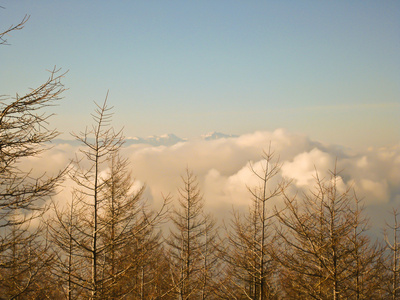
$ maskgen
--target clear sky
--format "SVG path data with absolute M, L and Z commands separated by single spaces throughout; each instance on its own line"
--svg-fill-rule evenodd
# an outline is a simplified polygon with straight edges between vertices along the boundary
M 14 32 L 7 39 L 11 45 L 0 47 L 0 94 L 21 94 L 45 81 L 47 77 L 45 70 L 57 66 L 69 71 L 64 81 L 68 89 L 53 121 L 57 128 L 65 133 L 82 130 L 90 121 L 90 113 L 94 110 L 93 101 L 102 102 L 109 89 L 109 103 L 115 107 L 115 127 L 125 126 L 125 136 L 144 136 L 153 134 L 174 133 L 181 137 L 191 137 L 211 131 L 219 131 L 230 134 L 285 128 L 293 132 L 305 134 L 316 140 L 351 146 L 387 146 L 400 142 L 400 1 L 111 1 L 50 1 L 0 0 L 0 30 L 17 23 L 27 14 L 31 17 L 22 31 Z

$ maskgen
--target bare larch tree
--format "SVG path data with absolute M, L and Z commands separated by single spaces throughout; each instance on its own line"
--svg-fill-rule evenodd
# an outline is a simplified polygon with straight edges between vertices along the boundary
M 208 256 L 211 248 L 215 233 L 214 228 L 215 224 L 210 215 L 204 214 L 204 202 L 198 184 L 196 176 L 188 168 L 182 178 L 183 186 L 178 189 L 178 205 L 172 213 L 171 218 L 173 226 L 170 235 L 167 241 L 170 251 L 171 276 L 173 292 L 179 300 L 198 299 L 205 299 L 209 292 L 209 288 L 212 284 L 209 275 L 212 271 L 212 256 Z
M 378 271 L 379 251 L 372 246 L 365 234 L 366 221 L 362 216 L 355 196 L 349 187 L 339 186 L 340 177 L 336 169 L 330 173 L 329 179 L 321 179 L 316 172 L 315 181 L 315 188 L 304 194 L 300 201 L 297 195 L 291 196 L 284 192 L 286 209 L 277 213 L 280 224 L 277 230 L 282 246 L 276 251 L 274 256 L 281 266 L 281 287 L 287 299 L 361 299 L 367 297 L 379 300 L 379 292 L 376 288 Z
M 271 256 L 271 249 L 274 245 L 274 233 L 272 230 L 272 223 L 274 218 L 272 201 L 278 199 L 282 192 L 287 187 L 288 183 L 277 176 L 280 170 L 280 165 L 279 160 L 274 160 L 274 154 L 270 147 L 268 152 L 264 152 L 263 159 L 259 164 L 257 168 L 251 164 L 250 168 L 258 183 L 254 186 L 248 187 L 251 197 L 252 202 L 249 206 L 249 212 L 243 216 L 238 211 L 233 211 L 233 218 L 230 228 L 227 228 L 227 237 L 228 247 L 222 250 L 221 255 L 226 264 L 226 277 L 221 289 L 224 298 L 231 299 L 251 299 L 255 300 L 274 299 L 277 297 L 277 290 L 275 277 L 276 269 L 276 264 Z

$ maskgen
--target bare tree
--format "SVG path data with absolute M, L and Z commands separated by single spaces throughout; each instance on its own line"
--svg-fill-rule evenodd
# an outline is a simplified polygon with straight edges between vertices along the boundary
M 142 185 L 137 192 L 132 192 L 133 182 L 127 170 L 127 160 L 121 158 L 117 153 L 111 157 L 110 166 L 110 173 L 104 180 L 105 185 L 102 191 L 102 197 L 104 202 L 101 208 L 100 221 L 101 227 L 105 229 L 100 231 L 101 238 L 103 243 L 107 247 L 102 255 L 102 278 L 110 278 L 102 284 L 103 295 L 109 295 L 110 299 L 114 299 L 122 293 L 121 288 L 118 284 L 118 279 L 122 273 L 133 266 L 134 262 L 137 257 L 133 257 L 135 251 L 122 253 L 122 249 L 129 243 L 147 227 L 147 223 L 145 218 L 139 215 L 142 209 L 143 203 L 140 203 L 144 187 Z M 128 264 L 123 263 L 128 261 Z
M 384 262 L 384 266 L 388 273 L 388 282 L 391 282 L 387 287 L 388 293 L 391 299 L 399 299 L 400 297 L 400 261 L 400 243 L 399 238 L 400 228 L 400 224 L 398 219 L 399 213 L 397 209 L 393 209 L 392 216 L 393 214 L 393 225 L 387 224 L 386 225 L 384 236 L 387 250 L 388 254 L 386 259 Z M 392 242 L 389 240 L 389 236 L 387 232 L 387 229 L 391 230 Z
M 128 171 L 128 161 L 117 154 L 110 159 L 110 174 L 104 178 L 105 185 L 101 195 L 104 200 L 101 210 L 100 223 L 103 228 L 100 232 L 101 240 L 105 247 L 102 257 L 103 298 L 118 299 L 123 295 L 135 299 L 149 299 L 149 290 L 151 290 L 154 273 L 156 269 L 153 257 L 157 255 L 160 245 L 160 234 L 156 231 L 156 227 L 165 216 L 168 199 L 164 198 L 163 205 L 157 213 L 149 209 L 147 203 L 142 196 L 145 186 L 139 186 L 135 191 L 134 183 Z M 141 278 L 132 282 L 130 278 Z
M 65 170 L 60 171 L 57 175 L 49 176 L 43 174 L 34 176 L 31 171 L 21 169 L 25 158 L 37 157 L 48 148 L 48 142 L 58 135 L 57 131 L 48 127 L 48 121 L 52 114 L 46 113 L 46 109 L 55 104 L 60 98 L 65 89 L 61 81 L 63 75 L 55 67 L 46 82 L 22 96 L 11 97 L 6 95 L 0 95 L 0 288 L 2 296 L 6 299 L 16 299 L 22 297 L 35 297 L 42 293 L 50 294 L 47 273 L 52 256 L 47 253 L 48 245 L 45 239 L 41 238 L 44 228 L 38 224 L 38 219 L 46 210 L 45 202 L 55 193 L 56 188 L 61 182 Z M 0 45 L 8 45 L 7 38 L 12 32 L 22 29 L 30 16 L 26 16 L 16 25 L 11 25 L 7 29 L 0 31 Z
M 78 236 L 79 231 L 75 229 L 78 225 L 80 215 L 84 214 L 83 207 L 77 207 L 75 202 L 75 197 L 72 197 L 72 201 L 62 209 L 58 208 L 54 202 L 52 209 L 54 213 L 53 217 L 48 219 L 47 222 L 50 234 L 50 239 L 52 243 L 52 249 L 55 257 L 55 261 L 52 267 L 51 273 L 60 286 L 59 293 L 64 295 L 64 299 L 68 299 L 70 300 L 78 298 L 82 291 L 81 281 L 84 281 L 80 272 L 83 264 L 83 259 L 79 255 L 78 246 L 75 241 L 81 239 Z
M 222 290 L 227 298 L 240 299 L 244 298 L 257 300 L 272 299 L 276 298 L 277 290 L 275 284 L 275 280 L 276 264 L 270 254 L 274 243 L 274 232 L 271 231 L 272 227 L 272 222 L 274 215 L 271 208 L 271 200 L 275 199 L 280 196 L 287 186 L 289 184 L 283 180 L 279 181 L 275 180 L 280 170 L 279 160 L 274 160 L 274 154 L 270 148 L 268 152 L 264 152 L 263 159 L 260 165 L 260 169 L 256 169 L 253 165 L 250 165 L 251 170 L 259 182 L 258 186 L 248 188 L 252 198 L 252 204 L 247 215 L 241 216 L 238 212 L 234 211 L 231 226 L 227 231 L 228 248 L 222 251 L 222 256 L 227 264 L 227 268 L 226 273 L 229 280 L 223 284 L 224 288 Z
M 145 186 L 135 186 L 135 182 L 128 171 L 128 161 L 120 156 L 119 152 L 123 142 L 122 131 L 115 132 L 111 126 L 111 111 L 106 102 L 101 106 L 97 105 L 97 109 L 93 115 L 94 123 L 91 129 L 79 134 L 72 134 L 84 145 L 80 149 L 81 157 L 76 157 L 74 165 L 69 174 L 75 185 L 73 193 L 73 203 L 69 214 L 62 213 L 55 207 L 57 219 L 51 223 L 52 235 L 55 244 L 62 253 L 59 257 L 61 273 L 68 291 L 68 297 L 72 297 L 72 288 L 92 299 L 119 299 L 123 297 L 133 297 L 138 289 L 144 290 L 147 280 L 143 277 L 140 285 L 130 280 L 150 265 L 144 261 L 150 257 L 157 247 L 159 237 L 155 231 L 155 227 L 164 215 L 168 200 L 166 197 L 161 208 L 158 212 L 153 212 L 148 209 L 146 202 L 142 197 Z
M 52 177 L 45 174 L 34 176 L 31 171 L 21 169 L 22 162 L 29 157 L 37 157 L 48 148 L 47 142 L 51 141 L 58 133 L 54 130 L 48 128 L 48 120 L 52 114 L 46 114 L 45 109 L 52 105 L 59 100 L 64 89 L 60 81 L 64 74 L 60 74 L 59 70 L 53 69 L 49 78 L 44 84 L 22 96 L 17 95 L 13 98 L 6 96 L 0 96 L 0 257 L 0 286 L 4 292 L 10 280 L 8 269 L 27 264 L 19 261 L 15 258 L 24 259 L 26 255 L 8 256 L 13 252 L 25 249 L 18 246 L 24 244 L 36 245 L 32 248 L 37 249 L 39 241 L 37 240 L 41 231 L 40 226 L 32 225 L 32 221 L 42 215 L 46 209 L 45 203 L 55 192 L 57 186 L 61 183 L 65 170 L 62 170 Z M 25 288 L 19 287 L 17 294 L 21 294 L 29 289 L 37 272 L 25 272 L 20 275 L 31 279 L 25 281 Z M 37 262 L 32 258 L 29 262 L 30 269 Z M 35 250 L 31 252 L 44 257 L 43 252 Z M 21 233 L 15 235 L 15 230 Z M 12 261 L 7 259 L 13 257 Z
M 339 177 L 335 169 L 327 180 L 321 179 L 316 175 L 314 188 L 299 201 L 296 195 L 292 197 L 284 193 L 286 209 L 276 213 L 281 224 L 277 229 L 281 242 L 281 247 L 275 252 L 274 257 L 282 266 L 281 285 L 287 299 L 333 299 L 348 298 L 361 299 L 366 296 L 378 299 L 379 295 L 375 290 L 377 282 L 373 282 L 374 270 L 378 264 L 379 253 L 371 246 L 368 239 L 365 235 L 366 222 L 361 216 L 361 211 L 349 187 L 341 192 L 338 186 Z
M 103 204 L 105 200 L 102 196 L 102 191 L 106 185 L 100 174 L 106 166 L 111 157 L 116 154 L 123 142 L 122 132 L 114 132 L 114 130 L 110 125 L 112 115 L 109 108 L 106 103 L 107 97 L 102 106 L 97 105 L 97 109 L 93 115 L 94 124 L 91 129 L 87 129 L 79 134 L 73 134 L 74 137 L 81 142 L 84 147 L 80 149 L 82 157 L 74 159 L 74 167 L 70 172 L 70 177 L 75 183 L 77 187 L 74 189 L 75 205 L 85 210 L 85 214 L 79 215 L 79 223 L 74 228 L 75 235 L 71 236 L 79 249 L 81 256 L 86 258 L 89 265 L 85 268 L 86 274 L 81 274 L 84 281 L 79 283 L 90 292 L 90 299 L 99 299 L 102 282 L 99 268 L 101 263 L 101 256 L 107 246 L 101 240 L 100 235 L 100 231 L 104 229 L 100 215 Z
M 12 224 L 25 222 L 26 218 L 22 218 L 17 221 L 9 219 L 19 210 L 21 216 L 27 217 L 27 213 L 40 210 L 44 200 L 54 193 L 55 187 L 59 184 L 63 171 L 52 177 L 43 175 L 35 178 L 28 172 L 21 170 L 20 165 L 23 158 L 38 156 L 47 149 L 46 143 L 52 140 L 59 133 L 47 127 L 50 115 L 42 111 L 59 100 L 64 88 L 60 81 L 64 74 L 58 75 L 58 70 L 54 69 L 46 82 L 22 97 L 11 98 L 4 96 L 0 97 L 0 208 L 1 228 Z
M 212 274 L 212 269 L 210 251 L 214 233 L 214 222 L 209 215 L 205 215 L 203 209 L 204 203 L 198 187 L 197 179 L 189 169 L 186 169 L 186 175 L 182 177 L 183 187 L 178 189 L 179 195 L 179 205 L 174 211 L 171 217 L 173 228 L 167 241 L 170 249 L 171 270 L 172 286 L 177 297 L 182 300 L 193 299 L 206 299 L 209 294 L 209 286 L 211 286 L 211 282 L 209 274 Z
M 42 293 L 46 293 L 50 294 L 50 288 L 51 282 L 49 279 L 47 270 L 52 261 L 52 256 L 48 250 L 48 244 L 40 239 L 39 236 L 42 233 L 43 227 L 37 229 L 33 232 L 27 228 L 30 224 L 19 224 L 8 228 L 10 238 L 12 242 L 9 248 L 1 252 L 0 259 L 2 266 L 0 275 L 1 281 L 0 290 L 3 299 L 20 299 L 33 298 Z
M 9 45 L 7 42 L 6 36 L 10 34 L 11 32 L 16 31 L 23 29 L 26 22 L 28 21 L 29 17 L 28 15 L 25 15 L 19 23 L 15 25 L 11 25 L 6 29 L 0 32 L 0 45 Z M 0 6 L 0 8 L 5 8 Z
M 203 213 L 203 219 L 207 221 L 203 224 L 203 230 L 202 245 L 200 249 L 201 253 L 202 266 L 200 270 L 200 274 L 199 279 L 201 285 L 199 291 L 200 294 L 199 299 L 205 300 L 206 299 L 214 299 L 216 294 L 216 290 L 220 288 L 217 283 L 219 278 L 222 276 L 221 269 L 221 262 L 218 255 L 219 239 L 218 232 L 216 226 L 216 222 L 212 215 Z
M 381 264 L 384 248 L 376 242 L 372 244 L 371 240 L 367 234 L 369 227 L 368 219 L 363 216 L 363 207 L 360 207 L 360 202 L 355 194 L 353 197 L 353 203 L 350 217 L 353 221 L 352 228 L 348 236 L 348 250 L 350 255 L 348 265 L 349 273 L 347 279 L 348 282 L 345 291 L 345 297 L 358 300 L 361 299 L 371 299 L 372 295 L 376 299 L 382 298 L 382 283 L 385 279 L 384 275 L 385 271 Z

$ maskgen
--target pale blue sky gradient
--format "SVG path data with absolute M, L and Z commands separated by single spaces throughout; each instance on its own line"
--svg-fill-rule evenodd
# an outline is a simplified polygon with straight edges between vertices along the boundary
M 124 126 L 126 136 L 174 133 L 182 137 L 191 137 L 213 130 L 233 134 L 240 134 L 257 130 L 271 130 L 282 127 L 322 141 L 353 146 L 385 146 L 400 142 L 400 1 L 151 1 L 11 1 L 1 0 L 0 30 L 18 22 L 26 14 L 31 16 L 24 29 L 9 36 L 8 40 L 11 45 L 0 47 L 0 94 L 25 93 L 28 87 L 35 87 L 47 78 L 46 69 L 52 69 L 54 65 L 69 71 L 64 81 L 67 88 L 65 99 L 55 110 L 58 115 L 52 121 L 62 132 L 79 131 L 89 124 L 94 101 L 102 102 L 109 89 L 109 103 L 115 107 L 115 127 Z

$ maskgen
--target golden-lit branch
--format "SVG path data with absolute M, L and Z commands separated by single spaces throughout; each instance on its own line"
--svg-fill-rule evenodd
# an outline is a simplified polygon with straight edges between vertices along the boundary
M 30 16 L 29 15 L 25 15 L 21 21 L 17 24 L 16 25 L 12 25 L 7 29 L 1 32 L 0 33 L 0 45 L 9 45 L 7 42 L 6 36 L 10 34 L 13 31 L 15 31 L 23 29 L 25 24 L 29 19 Z M 2 8 L 1 6 L 0 8 Z

